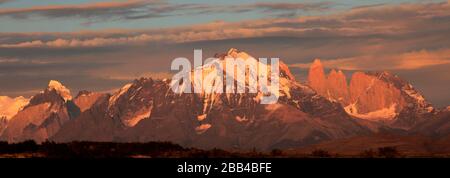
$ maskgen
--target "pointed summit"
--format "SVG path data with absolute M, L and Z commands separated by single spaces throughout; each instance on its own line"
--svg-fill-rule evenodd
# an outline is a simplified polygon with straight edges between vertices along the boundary
M 235 48 L 230 48 L 227 53 L 228 55 L 232 55 L 234 53 L 239 53 L 239 50 Z
M 312 62 L 311 68 L 322 68 L 323 70 L 323 66 L 320 59 L 314 59 L 313 64 Z
M 62 97 L 63 97 L 65 101 L 71 100 L 72 98 L 71 94 L 69 89 L 68 89 L 58 81 L 54 80 L 50 80 L 47 90 L 49 91 L 54 90 Z
M 244 60 L 248 59 L 251 56 L 245 52 L 243 52 L 235 48 L 230 48 L 227 53 L 227 56 L 234 58 L 240 58 Z
M 328 97 L 345 104 L 349 103 L 348 102 L 348 88 L 347 84 L 346 77 L 342 71 L 340 69 L 337 73 L 335 69 L 334 69 L 328 74 L 327 81 L 327 90 Z
M 80 90 L 76 97 L 72 100 L 76 106 L 80 109 L 80 112 L 83 112 L 87 110 L 93 106 L 98 100 L 106 98 L 108 96 L 105 94 L 99 93 L 82 90 L 81 92 Z
M 332 69 L 328 75 L 329 77 L 332 76 L 336 76 L 338 74 L 335 69 Z
M 72 118 L 76 118 L 80 114 L 80 109 L 72 102 L 67 102 L 72 99 L 72 97 L 69 90 L 59 82 L 52 79 L 45 90 L 33 96 L 27 105 L 16 114 L 8 123 L 8 125 L 1 135 L 0 139 L 6 140 L 10 142 L 18 142 L 32 139 L 37 142 L 41 142 L 50 138 L 60 129 L 63 124 Z
M 320 60 L 321 59 L 315 59 L 310 68 L 308 78 L 309 83 L 311 87 L 317 91 L 317 93 L 318 93 L 325 96 L 326 94 L 326 78 L 324 72 L 323 66 Z
M 240 58 L 244 60 L 248 59 L 249 58 L 254 58 L 247 53 L 243 51 L 241 51 L 235 48 L 230 48 L 227 53 L 226 56 L 228 56 L 234 58 Z M 282 61 L 280 59 L 279 63 L 280 73 L 281 76 L 293 81 L 295 81 L 295 77 L 291 72 L 289 69 L 288 65 L 287 65 Z

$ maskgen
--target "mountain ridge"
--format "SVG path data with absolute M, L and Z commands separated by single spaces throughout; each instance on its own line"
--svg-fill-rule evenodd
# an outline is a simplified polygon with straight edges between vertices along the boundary
M 421 119 L 420 115 L 432 114 L 436 112 L 432 105 L 426 101 L 424 97 L 409 83 L 401 79 L 397 76 L 385 71 L 381 72 L 354 72 L 348 84 L 344 75 L 332 69 L 328 76 L 325 75 L 323 66 L 318 58 L 312 65 L 308 77 L 309 85 L 317 91 L 321 95 L 326 97 L 330 100 L 335 101 L 341 104 L 349 115 L 357 118 L 380 122 L 389 123 L 388 126 L 409 130 Z
M 259 104 L 260 93 L 236 93 L 232 94 L 220 93 L 174 93 L 171 89 L 172 79 L 155 80 L 148 78 L 137 79 L 111 94 L 81 91 L 74 97 L 70 94 L 70 90 L 57 81 L 50 81 L 46 90 L 33 96 L 28 104 L 14 116 L 0 135 L 0 139 L 14 142 L 30 139 L 38 141 L 51 140 L 59 142 L 67 142 L 80 140 L 91 141 L 138 142 L 157 141 L 169 141 L 186 146 L 204 148 L 243 149 L 249 150 L 255 148 L 263 150 L 296 148 L 339 139 L 348 139 L 354 137 L 368 136 L 378 133 L 425 134 L 431 136 L 449 135 L 447 124 L 449 110 L 435 110 L 412 85 L 391 74 L 385 72 L 375 73 L 356 72 L 349 83 L 341 70 L 333 70 L 326 76 L 319 59 L 316 59 L 310 72 L 309 83 L 297 82 L 285 63 L 280 62 L 280 86 L 278 103 L 266 105 Z M 226 53 L 217 55 L 221 61 L 226 57 L 244 57 L 248 59 L 252 56 L 236 49 L 231 49 Z M 391 117 L 381 120 L 361 117 L 361 116 L 384 115 L 376 112 L 381 111 L 395 114 Z M 391 106 L 392 111 L 382 110 L 387 106 Z M 372 104 L 373 100 L 382 102 Z M 386 97 L 381 94 L 391 94 Z

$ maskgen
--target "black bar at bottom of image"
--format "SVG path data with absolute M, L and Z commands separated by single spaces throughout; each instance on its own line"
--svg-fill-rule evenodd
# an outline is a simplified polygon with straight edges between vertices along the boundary
M 240 158 L 226 159 L 199 159 L 164 159 L 159 158 L 155 159 L 0 159 L 1 166 L 2 170 L 14 171 L 12 169 L 21 169 L 15 172 L 19 175 L 24 174 L 44 173 L 47 171 L 53 172 L 49 176 L 55 175 L 59 172 L 65 175 L 78 176 L 93 175 L 108 175 L 132 177 L 162 176 L 189 177 L 229 177 L 233 176 L 244 177 L 296 177 L 302 175 L 312 174 L 319 176 L 343 176 L 359 173 L 374 175 L 384 176 L 389 172 L 390 176 L 394 173 L 402 175 L 422 173 L 427 174 L 446 170 L 450 164 L 450 159 L 428 158 L 384 159 L 365 159 L 331 158 L 322 159 L 316 158 L 296 159 L 284 158 L 238 159 Z

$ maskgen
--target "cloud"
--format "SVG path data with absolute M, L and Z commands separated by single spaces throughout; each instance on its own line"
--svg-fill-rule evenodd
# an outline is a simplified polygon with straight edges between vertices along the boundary
M 0 4 L 7 3 L 15 0 L 0 0 Z
M 6 16 L 18 19 L 28 19 L 36 16 L 50 18 L 85 18 L 108 19 L 131 19 L 144 16 L 147 18 L 160 17 L 165 15 L 163 14 L 172 11 L 175 9 L 184 7 L 188 5 L 170 5 L 164 1 L 154 0 L 128 0 L 126 1 L 98 2 L 94 3 L 89 3 L 77 5 L 59 5 L 37 6 L 26 8 L 9 8 L 0 10 L 0 16 Z
M 141 72 L 143 73 L 129 75 L 125 75 L 123 74 L 119 75 L 115 75 L 111 76 L 111 75 L 102 76 L 102 78 L 116 80 L 128 80 L 128 81 L 141 78 L 144 77 L 144 78 L 161 79 L 170 79 L 175 74 L 168 72 Z
M 153 37 L 145 34 L 130 37 L 108 38 L 95 38 L 83 40 L 77 39 L 63 39 L 59 38 L 54 40 L 44 42 L 40 40 L 36 40 L 27 42 L 23 42 L 15 44 L 1 44 L 0 47 L 9 48 L 25 48 L 40 47 L 59 48 L 82 47 L 98 47 L 112 45 L 120 45 L 137 43 L 141 43 L 153 40 L 157 40 L 158 37 Z
M 242 3 L 238 5 L 225 5 L 197 4 L 196 9 L 197 10 L 187 14 L 206 14 L 229 13 L 236 13 L 257 12 L 261 12 L 270 17 L 294 17 L 299 15 L 303 12 L 317 11 L 321 11 L 329 9 L 335 3 L 327 2 L 303 2 L 299 3 L 283 2 L 257 2 L 253 3 Z
M 330 38 L 343 37 L 364 38 L 372 36 L 379 36 L 379 41 L 385 41 L 400 37 L 397 41 L 411 41 L 410 47 L 418 44 L 413 41 L 436 37 L 448 37 L 450 21 L 450 5 L 446 3 L 422 3 L 420 4 L 382 5 L 356 8 L 349 11 L 330 15 L 312 16 L 307 16 L 295 18 L 285 18 L 250 20 L 238 22 L 226 22 L 220 21 L 204 24 L 160 29 L 134 30 L 107 30 L 61 33 L 0 33 L 0 48 L 35 48 L 39 47 L 54 48 L 87 47 L 94 47 L 143 44 L 154 42 L 161 43 L 179 43 L 199 41 L 282 36 L 301 38 Z M 116 7 L 125 11 L 122 6 L 126 4 L 133 7 L 136 3 L 143 3 L 140 1 L 129 1 L 119 3 L 95 5 L 79 5 L 85 9 L 110 8 Z M 259 3 L 251 6 L 260 6 L 274 9 L 293 8 L 283 4 L 270 4 Z M 165 7 L 163 12 L 175 7 Z M 66 9 L 66 7 L 57 7 L 52 9 Z M 446 43 L 439 40 L 435 45 L 443 45 L 437 43 Z
M 437 65 L 450 64 L 450 49 L 440 49 L 442 50 L 429 51 L 425 50 L 408 52 L 407 53 L 386 55 L 370 55 L 336 59 L 326 60 L 322 60 L 324 67 L 333 69 L 352 70 L 357 70 L 361 71 L 368 70 L 411 70 L 433 66 Z M 306 69 L 310 67 L 311 63 L 299 63 L 297 64 L 291 64 L 290 67 L 293 67 Z
M 12 1 L 14 0 L 0 0 L 0 4 L 7 3 Z
M 334 3 L 328 2 L 299 3 L 277 2 L 258 2 L 253 4 L 241 5 L 233 8 L 237 11 L 250 11 L 257 10 L 265 12 L 263 13 L 273 14 L 277 14 L 277 16 L 282 17 L 294 17 L 300 15 L 301 12 L 314 11 L 321 11 L 329 9 Z
M 20 61 L 18 60 L 20 59 L 12 58 L 4 58 L 0 57 L 0 64 L 5 63 L 12 63 Z
M 0 10 L 0 17 L 11 17 L 17 19 L 29 19 L 34 17 L 57 18 L 80 18 L 90 20 L 84 24 L 90 24 L 97 19 L 97 23 L 101 20 L 128 20 L 156 18 L 171 16 L 177 16 L 203 14 L 232 13 L 240 13 L 254 11 L 262 11 L 268 14 L 277 13 L 283 13 L 280 15 L 292 14 L 296 14 L 301 11 L 314 11 L 323 10 L 329 7 L 330 3 L 256 3 L 236 5 L 226 5 L 187 3 L 171 3 L 165 0 L 128 0 L 124 1 L 100 2 L 94 3 L 90 3 L 75 5 L 61 5 L 39 6 L 35 6 L 27 8 L 8 8 Z
M 260 2 L 252 5 L 250 5 L 250 7 L 263 8 L 267 9 L 268 11 L 275 10 L 322 10 L 326 8 L 329 8 L 327 7 L 333 3 L 328 2 L 308 3 L 284 3 L 264 2 Z

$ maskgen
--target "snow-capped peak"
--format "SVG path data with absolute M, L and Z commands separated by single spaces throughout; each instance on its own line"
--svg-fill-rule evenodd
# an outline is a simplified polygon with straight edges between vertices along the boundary
M 234 53 L 239 53 L 239 50 L 235 48 L 230 48 L 227 53 L 228 55 L 232 55 Z
M 235 48 L 232 48 L 228 50 L 227 55 L 228 57 L 233 58 L 239 58 L 245 60 L 246 60 L 251 57 L 248 53 L 240 51 L 239 50 Z
M 226 54 L 217 54 L 216 57 L 221 56 L 213 60 L 208 62 L 190 71 L 188 75 L 193 79 L 189 85 L 183 81 L 181 85 L 177 85 L 181 79 L 171 81 L 170 86 L 173 87 L 175 86 L 177 91 L 183 91 L 187 88 L 193 86 L 194 90 L 197 88 L 195 92 L 202 96 L 204 100 L 203 110 L 197 118 L 200 121 L 206 119 L 208 113 L 224 91 L 223 87 L 226 82 L 226 79 L 230 79 L 230 78 L 236 82 L 238 86 L 244 86 L 245 94 L 247 89 L 257 93 L 253 100 L 259 103 L 264 95 L 258 90 L 260 86 L 252 87 L 254 83 L 249 83 L 258 81 L 258 75 L 250 75 L 242 81 L 238 80 L 238 74 L 247 75 L 244 73 L 248 70 L 253 70 L 251 67 L 247 68 L 247 64 L 249 66 L 265 69 L 265 68 L 270 69 L 269 65 L 262 63 L 247 53 L 234 48 L 230 48 Z M 286 96 L 287 98 L 291 98 L 291 87 L 297 84 L 293 75 L 290 72 L 287 65 L 280 61 L 279 62 L 279 87 L 269 87 L 270 93 L 274 94 L 277 98 L 280 96 Z M 246 65 L 236 65 L 236 74 L 226 74 L 227 72 L 225 68 L 229 59 L 241 59 L 246 61 Z M 226 92 L 226 99 L 230 101 L 231 94 Z M 241 92 L 240 94 L 241 98 L 243 96 Z M 179 93 L 181 96 L 182 92 Z
M 71 100 L 72 98 L 71 94 L 69 89 L 68 89 L 58 81 L 54 80 L 50 80 L 47 90 L 52 91 L 50 90 L 54 90 L 61 96 L 62 96 L 65 101 Z

